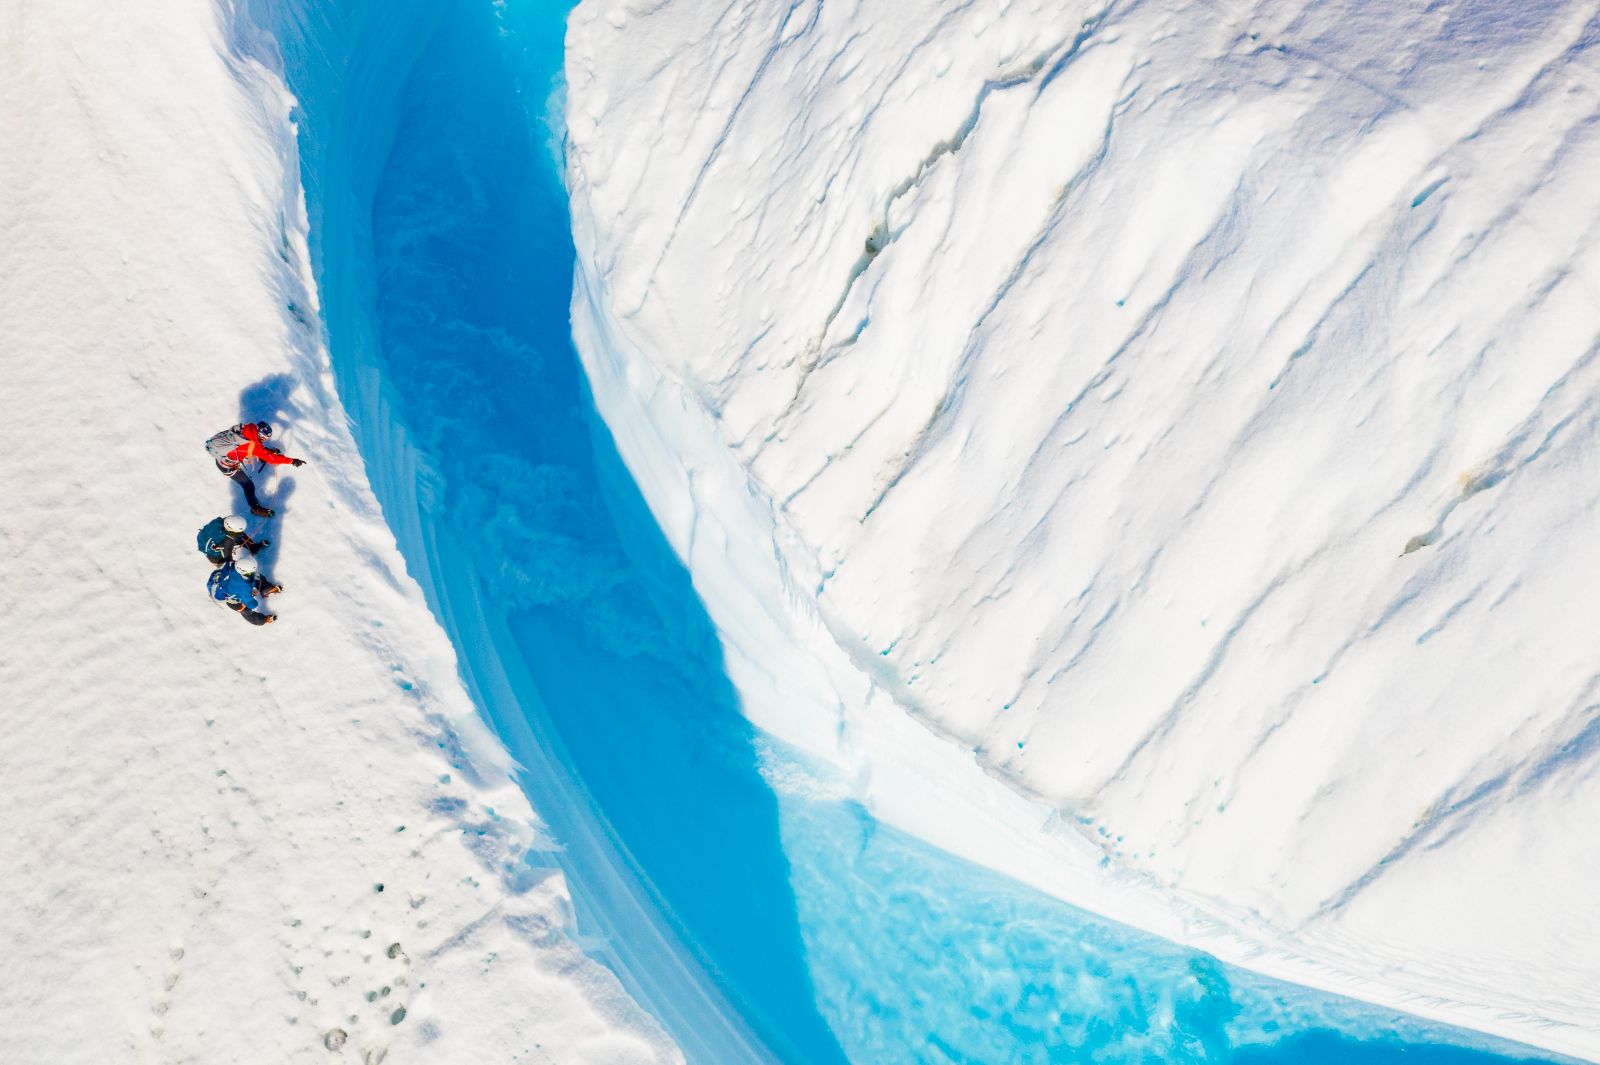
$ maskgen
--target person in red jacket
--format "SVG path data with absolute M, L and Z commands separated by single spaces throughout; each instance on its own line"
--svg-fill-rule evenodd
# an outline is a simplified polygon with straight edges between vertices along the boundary
M 272 435 L 272 426 L 263 421 L 254 423 L 243 423 L 217 433 L 207 441 L 208 452 L 214 457 L 218 469 L 241 487 L 252 513 L 260 517 L 273 517 L 275 512 L 261 504 L 248 471 L 251 462 L 273 465 L 289 464 L 297 468 L 306 464 L 303 459 L 289 457 L 265 445 L 264 441 Z

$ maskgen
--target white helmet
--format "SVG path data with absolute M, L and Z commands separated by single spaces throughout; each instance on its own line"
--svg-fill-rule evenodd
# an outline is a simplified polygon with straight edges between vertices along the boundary
M 226 532 L 237 535 L 245 532 L 247 527 L 247 523 L 245 518 L 236 514 L 232 514 L 223 518 L 223 526 Z
M 235 552 L 232 559 L 233 564 L 236 571 L 246 576 L 255 574 L 257 570 L 257 565 L 255 557 L 251 551 L 241 549 Z

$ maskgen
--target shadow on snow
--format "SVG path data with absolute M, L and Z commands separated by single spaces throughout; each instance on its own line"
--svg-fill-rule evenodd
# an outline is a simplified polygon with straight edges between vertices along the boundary
M 262 504 L 278 513 L 264 524 L 259 519 L 251 518 L 241 490 L 237 485 L 229 485 L 231 512 L 246 516 L 254 528 L 255 537 L 268 539 L 271 543 L 257 555 L 261 573 L 271 575 L 282 544 L 285 510 L 295 490 L 295 478 L 283 476 L 276 467 L 262 466 L 258 471 L 249 471 Z M 243 389 L 240 393 L 238 422 L 267 421 L 280 431 L 292 422 L 299 409 L 291 402 L 290 396 L 295 386 L 295 379 L 291 374 L 281 373 L 267 376 Z M 275 439 L 271 446 L 281 447 Z

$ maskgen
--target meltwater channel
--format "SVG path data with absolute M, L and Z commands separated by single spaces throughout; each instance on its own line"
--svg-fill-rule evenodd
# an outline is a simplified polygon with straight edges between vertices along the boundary
M 520 781 L 562 845 L 546 856 L 569 874 L 584 943 L 670 1031 L 692 1062 L 1192 1062 L 1480 1065 L 1549 1057 L 1255 975 L 1080 911 L 881 826 L 855 805 L 775 792 L 761 774 L 762 746 L 723 671 L 715 630 L 594 413 L 569 336 L 573 260 L 560 158 L 560 83 L 566 3 L 543 0 L 455 0 L 293 7 L 257 0 L 294 90 L 313 256 L 336 376 L 379 498 L 411 567 L 457 646 L 464 675 L 486 717 L 524 768 Z

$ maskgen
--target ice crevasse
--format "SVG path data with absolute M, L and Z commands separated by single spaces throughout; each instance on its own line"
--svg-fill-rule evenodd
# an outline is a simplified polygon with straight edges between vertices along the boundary
M 1577 1053 L 1600 1053 L 1600 919 L 1590 902 L 1600 870 L 1600 684 L 1591 635 L 1600 628 L 1600 566 L 1593 550 L 1600 337 L 1599 16 L 1593 3 L 1447 5 L 1147 3 L 580 4 L 568 27 L 568 172 L 578 264 L 573 331 L 602 416 L 718 626 L 748 714 L 761 727 L 839 765 L 874 816 L 1079 903 L 1262 970 Z

